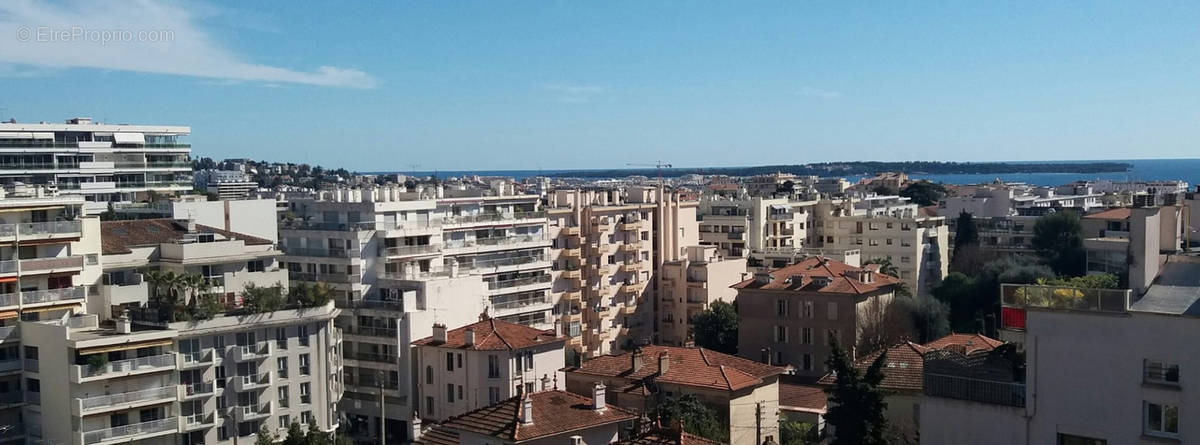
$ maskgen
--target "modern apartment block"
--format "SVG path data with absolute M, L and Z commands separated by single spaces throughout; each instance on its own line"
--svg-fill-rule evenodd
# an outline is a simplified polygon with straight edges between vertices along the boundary
M 0 123 L 0 182 L 7 184 L 19 183 L 41 185 L 55 185 L 63 194 L 83 195 L 88 202 L 83 209 L 87 214 L 104 211 L 108 202 L 132 201 L 148 192 L 178 192 L 192 189 L 192 166 L 189 158 L 190 144 L 181 141 L 191 132 L 187 126 L 120 125 L 94 123 L 88 118 L 71 118 L 62 124 L 38 123 Z
M 498 184 L 487 190 L 388 187 L 369 189 L 342 189 L 324 193 L 320 199 L 292 199 L 281 225 L 280 237 L 287 255 L 285 259 L 293 283 L 323 283 L 332 287 L 342 315 L 337 324 L 346 332 L 345 397 L 340 407 L 350 419 L 349 429 L 356 437 L 378 437 L 382 428 L 390 441 L 408 439 L 413 412 L 418 408 L 415 396 L 416 372 L 409 346 L 413 341 L 432 335 L 433 324 L 460 326 L 478 321 L 482 315 L 543 329 L 553 326 L 555 302 L 552 292 L 546 218 L 537 196 L 513 194 L 511 186 Z
M 948 274 L 949 260 L 948 256 L 949 234 L 944 217 L 926 215 L 906 198 L 894 196 L 871 196 L 863 199 L 823 200 L 816 205 L 816 226 L 814 248 L 846 250 L 857 249 L 861 251 L 861 260 L 864 264 L 877 259 L 885 259 L 898 269 L 900 278 L 908 285 L 910 292 L 920 295 L 926 294 Z
M 661 314 L 655 320 L 658 325 L 659 343 L 666 345 L 683 346 L 693 339 L 690 329 L 692 317 L 705 310 L 716 301 L 733 303 L 737 293 L 731 286 L 742 281 L 747 275 L 745 258 L 724 258 L 714 246 L 688 246 L 686 255 L 678 260 L 664 262 L 660 288 L 659 306 Z
M 561 380 L 560 372 L 564 365 L 564 337 L 551 330 L 542 330 L 494 319 L 488 319 L 450 330 L 442 325 L 434 325 L 433 335 L 414 342 L 413 351 L 420 376 L 417 385 L 417 397 L 420 415 L 423 420 L 441 422 L 464 413 L 488 406 L 524 393 L 532 393 Z
M 1103 193 L 1097 193 L 1089 185 L 1069 185 L 1058 187 L 1035 187 L 1024 184 L 994 182 L 994 183 L 976 185 L 971 193 L 958 196 L 948 196 L 938 202 L 938 213 L 947 217 L 956 217 L 962 210 L 980 218 L 995 217 L 1005 217 L 1018 215 L 1029 216 L 1039 216 L 1048 212 L 1071 208 L 1084 213 L 1102 206 L 1101 199 Z
M 894 298 L 899 279 L 879 273 L 875 267 L 855 267 L 825 258 L 811 257 L 788 267 L 758 274 L 736 285 L 739 321 L 738 354 L 746 358 L 794 368 L 797 376 L 819 377 L 827 372 L 823 364 L 830 354 L 829 340 L 834 339 L 854 358 L 861 333 L 869 326 L 880 321 L 880 310 Z
M 553 292 L 561 296 L 558 310 L 568 339 L 569 361 L 602 355 L 635 345 L 651 343 L 657 334 L 655 320 L 661 310 L 654 299 L 658 288 L 657 279 L 665 262 L 678 260 L 686 255 L 686 247 L 698 245 L 699 240 L 696 219 L 697 202 L 684 200 L 679 193 L 662 193 L 658 188 L 632 187 L 625 189 L 558 189 L 548 196 L 548 212 L 553 250 L 554 271 Z
M 813 207 L 817 201 L 793 201 L 786 197 L 772 198 L 745 196 L 738 198 L 728 198 L 710 194 L 702 200 L 698 211 L 701 219 L 699 225 L 701 244 L 717 246 L 727 257 L 750 257 L 755 253 L 803 248 L 809 246 L 811 231 L 815 218 Z
M 1180 252 L 1183 247 L 1184 221 L 1187 216 L 1182 206 L 1116 208 L 1083 216 L 1081 222 L 1087 259 L 1087 273 L 1111 273 L 1125 280 L 1131 272 L 1131 265 L 1141 260 L 1156 261 L 1160 254 Z M 1141 293 L 1145 288 L 1134 288 Z

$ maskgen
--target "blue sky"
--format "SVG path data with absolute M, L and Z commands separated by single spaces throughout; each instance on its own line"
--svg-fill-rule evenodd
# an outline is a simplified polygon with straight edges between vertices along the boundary
M 79 114 L 112 123 L 190 124 L 195 155 L 308 162 L 363 171 L 417 170 L 607 168 L 662 160 L 678 166 L 754 165 L 849 160 L 1039 160 L 1197 157 L 1200 123 L 1200 3 L 870 2 L 620 2 L 235 2 L 34 2 L 6 0 L 0 7 L 0 117 L 29 121 L 57 121 Z M 22 40 L 21 29 L 75 29 L 135 32 L 132 40 L 105 43 L 86 37 L 47 42 L 45 36 Z M 149 42 L 136 33 L 172 31 L 169 42 Z

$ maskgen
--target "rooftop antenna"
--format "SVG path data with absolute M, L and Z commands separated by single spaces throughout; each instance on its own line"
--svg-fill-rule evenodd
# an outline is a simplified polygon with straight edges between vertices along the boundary
M 408 164 L 409 168 L 410 166 L 410 170 L 411 176 L 416 177 L 416 176 L 415 172 L 416 168 L 420 166 L 419 164 Z

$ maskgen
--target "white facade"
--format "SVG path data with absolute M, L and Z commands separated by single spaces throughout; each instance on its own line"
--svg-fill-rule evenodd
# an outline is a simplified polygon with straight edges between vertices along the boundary
M 657 317 L 659 344 L 683 346 L 692 339 L 690 321 L 695 315 L 708 309 L 713 302 L 721 301 L 732 304 L 738 292 L 730 287 L 747 277 L 746 260 L 742 258 L 723 258 L 714 246 L 689 246 L 685 257 L 677 261 L 664 263 L 659 302 L 661 316 Z
M 130 201 L 147 192 L 178 192 L 192 189 L 190 145 L 180 140 L 191 132 L 187 126 L 117 125 L 91 123 L 89 118 L 73 118 L 62 124 L 34 123 L 0 123 L 0 182 L 55 185 L 64 193 L 84 196 L 89 203 L 84 210 L 89 213 L 102 212 L 109 201 Z
M 703 200 L 698 211 L 701 216 L 699 226 L 702 244 L 718 246 L 727 257 L 748 257 L 755 252 L 784 249 L 803 249 L 812 243 L 810 236 L 815 217 L 813 210 L 816 201 L 793 201 L 786 197 L 780 198 L 746 197 L 734 199 L 711 195 Z

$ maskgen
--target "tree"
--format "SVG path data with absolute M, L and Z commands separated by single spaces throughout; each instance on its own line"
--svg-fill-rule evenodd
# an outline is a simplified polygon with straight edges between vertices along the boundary
M 964 210 L 958 215 L 956 223 L 954 255 L 958 255 L 961 249 L 974 245 L 978 245 L 979 241 L 979 234 L 977 226 L 972 215 Z
M 989 315 L 995 316 L 999 312 L 1000 300 L 999 288 L 1002 283 L 1017 284 L 1034 284 L 1039 279 L 1054 278 L 1054 273 L 1047 266 L 1039 264 L 1026 257 L 1003 257 L 986 264 L 975 272 L 975 276 L 969 276 L 961 272 L 952 272 L 931 290 L 931 294 L 949 307 L 949 321 L 951 329 L 956 332 L 980 332 L 991 334 L 991 330 L 983 326 Z
M 915 342 L 923 344 L 940 338 L 950 333 L 949 313 L 950 309 L 945 303 L 929 296 L 917 296 L 908 298 L 897 298 L 896 303 L 899 307 L 899 311 L 908 314 Z
M 1065 278 L 1055 278 L 1049 279 L 1043 278 L 1039 278 L 1036 282 L 1041 285 L 1056 286 L 1062 286 L 1095 289 L 1115 289 L 1120 287 L 1118 277 L 1113 274 L 1096 274 Z
M 293 287 L 289 291 L 289 297 L 292 302 L 303 307 L 315 307 L 324 306 L 332 299 L 333 291 L 327 284 L 321 282 L 311 285 L 302 282 Z
M 943 185 L 926 180 L 911 182 L 898 192 L 899 196 L 911 198 L 911 201 L 921 206 L 928 206 L 936 204 L 946 195 L 947 191 Z
M 883 369 L 887 361 L 885 348 L 865 371 L 861 372 L 854 367 L 845 351 L 841 349 L 835 338 L 830 338 L 830 344 L 832 352 L 826 363 L 835 378 L 834 386 L 824 389 L 829 396 L 829 401 L 825 419 L 828 425 L 833 426 L 834 436 L 830 444 L 835 445 L 887 445 L 888 441 L 888 423 L 884 415 L 888 404 L 884 400 L 886 393 L 880 386 L 884 376 Z
M 723 443 L 728 441 L 728 425 L 721 421 L 712 408 L 702 403 L 695 394 L 686 394 L 673 398 L 667 398 L 656 405 L 654 411 L 655 415 L 665 424 L 671 424 L 678 420 L 684 431 Z
M 1039 217 L 1034 225 L 1034 235 L 1031 242 L 1038 255 L 1059 275 L 1070 276 L 1078 276 L 1085 274 L 1086 264 L 1086 254 L 1083 246 L 1082 227 L 1079 216 L 1075 211 L 1060 211 Z
M 249 311 L 255 313 L 269 312 L 279 310 L 284 307 L 286 302 L 282 292 L 282 287 L 280 283 L 270 287 L 261 287 L 257 286 L 252 283 L 246 283 L 242 294 L 242 305 Z
M 731 304 L 721 301 L 716 301 L 706 310 L 694 316 L 691 322 L 692 335 L 697 346 L 728 354 L 736 354 L 738 342 L 738 316 L 735 307 Z
M 780 424 L 781 445 L 807 445 L 819 443 L 819 432 L 815 425 L 811 423 L 795 421 L 782 421 Z
M 879 184 L 872 187 L 871 191 L 877 195 L 884 196 L 888 196 L 897 195 L 898 191 L 894 188 L 888 186 L 884 184 Z
M 879 272 L 894 277 L 899 278 L 899 270 L 890 260 L 885 257 L 878 257 L 865 261 L 863 265 L 872 264 L 879 264 Z
M 332 445 L 329 434 L 321 430 L 313 419 L 308 424 L 308 428 L 305 445 Z
M 878 298 L 874 298 L 862 305 L 859 314 L 861 330 L 858 336 L 857 351 L 858 355 L 864 355 L 890 346 L 913 337 L 913 331 L 911 315 L 907 311 L 908 306 L 900 302 L 910 297 L 896 297 L 889 301 L 883 302 Z
M 275 445 L 276 437 L 274 433 L 270 431 L 265 422 L 264 421 L 256 434 L 255 445 Z
M 294 421 L 288 426 L 287 434 L 283 442 L 283 445 L 306 445 L 305 431 L 298 422 Z

